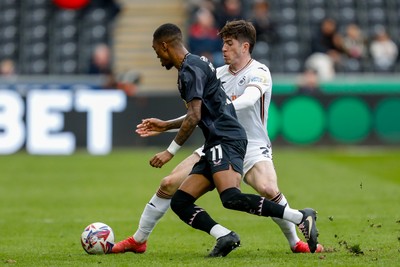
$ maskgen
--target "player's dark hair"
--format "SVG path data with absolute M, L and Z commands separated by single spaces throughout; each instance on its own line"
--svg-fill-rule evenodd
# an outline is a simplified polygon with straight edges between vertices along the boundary
M 182 33 L 180 29 L 177 25 L 171 23 L 167 23 L 162 25 L 157 28 L 153 35 L 153 40 L 160 41 L 170 42 L 171 41 L 182 41 Z
M 219 33 L 219 34 L 222 39 L 227 38 L 229 37 L 237 40 L 241 42 L 248 42 L 250 46 L 249 47 L 249 52 L 252 53 L 256 40 L 256 31 L 252 23 L 244 20 L 233 20 L 235 21 L 230 21 L 226 23 Z

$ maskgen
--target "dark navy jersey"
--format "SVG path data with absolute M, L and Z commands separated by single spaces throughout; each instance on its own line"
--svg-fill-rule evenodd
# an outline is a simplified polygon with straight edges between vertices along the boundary
M 200 57 L 192 54 L 188 54 L 185 59 L 178 73 L 178 86 L 182 99 L 187 103 L 195 99 L 199 99 L 202 101 L 201 112 L 201 120 L 198 125 L 202 129 L 205 139 L 205 149 L 221 143 L 223 141 L 247 139 L 244 128 L 238 122 L 235 110 L 231 101 L 227 96 L 222 88 L 222 84 L 218 78 L 217 80 L 215 68 L 205 57 Z

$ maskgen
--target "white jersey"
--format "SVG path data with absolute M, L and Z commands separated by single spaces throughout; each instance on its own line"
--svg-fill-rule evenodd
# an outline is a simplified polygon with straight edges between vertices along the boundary
M 242 95 L 247 87 L 254 86 L 260 90 L 261 96 L 255 105 L 241 110 L 236 111 L 239 121 L 244 128 L 245 128 L 248 140 L 248 147 L 255 147 L 260 148 L 264 147 L 270 151 L 271 144 L 268 135 L 267 129 L 268 109 L 270 104 L 272 89 L 272 80 L 270 72 L 267 66 L 253 59 L 242 69 L 235 73 L 231 72 L 228 65 L 217 68 L 217 77 L 220 78 L 226 93 L 232 100 L 234 100 Z

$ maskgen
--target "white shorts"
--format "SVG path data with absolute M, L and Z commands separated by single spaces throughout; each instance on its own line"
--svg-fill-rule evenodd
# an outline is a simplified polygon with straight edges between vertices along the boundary
M 200 157 L 204 155 L 203 151 L 202 153 L 203 149 L 203 146 L 197 149 L 192 153 L 194 153 L 200 156 Z
M 271 161 L 272 163 L 272 149 L 269 145 L 269 147 L 265 146 L 261 146 L 258 144 L 248 144 L 247 146 L 246 153 L 243 164 L 243 176 L 245 176 L 248 171 L 257 163 L 261 161 Z M 197 153 L 200 157 L 204 155 L 205 154 L 201 151 L 203 150 L 203 146 L 194 151 L 193 153 Z
M 261 161 L 271 161 L 272 163 L 272 149 L 271 147 L 261 146 L 258 144 L 248 144 L 245 157 L 244 159 L 243 168 L 243 176 L 245 176 L 250 169 L 257 163 Z

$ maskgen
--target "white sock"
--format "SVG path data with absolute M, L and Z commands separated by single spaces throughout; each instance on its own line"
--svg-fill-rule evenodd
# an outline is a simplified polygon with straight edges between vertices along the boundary
M 285 236 L 289 243 L 290 247 L 294 247 L 295 245 L 300 239 L 297 235 L 296 228 L 295 224 L 286 220 L 285 220 L 278 218 L 272 217 L 272 220 L 278 225 Z M 284 195 L 282 193 L 282 198 L 278 204 L 284 206 L 289 207 L 289 205 Z
M 216 224 L 215 227 L 214 225 L 210 231 L 210 235 L 211 235 L 217 239 L 220 237 L 227 235 L 232 231 L 224 227 L 219 224 Z
M 283 215 L 283 219 L 287 220 L 297 225 L 301 222 L 303 218 L 303 214 L 300 211 L 292 209 L 291 208 L 287 206 L 284 211 Z
M 140 219 L 139 226 L 137 230 L 133 236 L 136 242 L 142 243 L 146 241 L 158 222 L 163 216 L 167 211 L 170 206 L 171 199 L 161 198 L 154 194 L 150 201 L 145 207 Z

